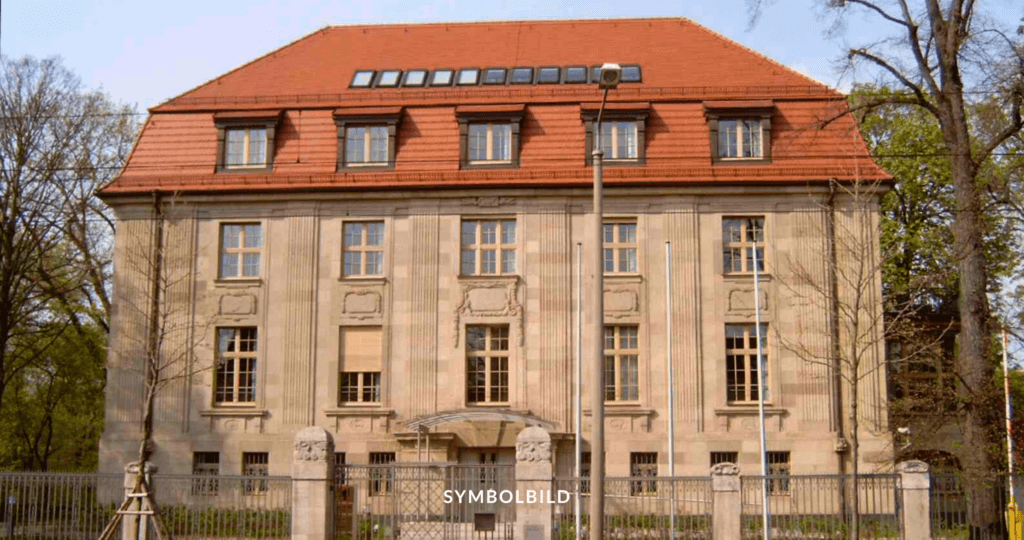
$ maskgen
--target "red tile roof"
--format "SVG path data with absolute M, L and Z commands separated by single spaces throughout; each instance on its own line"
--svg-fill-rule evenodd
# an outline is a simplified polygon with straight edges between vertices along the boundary
M 361 26 L 331 27 L 311 34 L 154 108 L 121 176 L 101 191 L 105 195 L 136 193 L 153 189 L 209 191 L 224 190 L 365 189 L 416 187 L 586 185 L 591 174 L 584 164 L 585 130 L 579 114 L 602 99 L 596 85 L 526 85 L 393 89 L 348 89 L 356 69 L 384 69 L 594 65 L 609 61 L 641 64 L 643 83 L 623 83 L 609 94 L 609 109 L 650 109 L 646 132 L 646 166 L 608 169 L 605 176 L 610 184 L 657 184 L 802 182 L 859 178 L 882 179 L 889 176 L 870 160 L 866 149 L 841 94 L 686 19 L 652 19 Z M 459 136 L 456 111 L 522 108 L 520 169 L 459 171 Z M 716 107 L 775 107 L 771 131 L 772 164 L 711 165 L 708 126 L 703 112 L 709 102 Z M 332 114 L 374 114 L 402 109 L 394 171 L 337 172 L 337 131 Z M 274 115 L 283 110 L 277 129 L 273 174 L 215 173 L 217 136 L 214 119 L 249 114 Z

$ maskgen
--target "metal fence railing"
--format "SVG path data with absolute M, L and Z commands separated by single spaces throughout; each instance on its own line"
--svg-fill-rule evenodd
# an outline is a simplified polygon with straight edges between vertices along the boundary
M 981 481 L 983 498 L 974 502 L 964 486 L 963 478 L 959 473 L 949 472 L 936 472 L 931 475 L 929 492 L 931 532 L 933 539 L 957 539 L 970 537 L 970 524 L 972 511 L 977 515 L 975 522 L 983 523 L 988 522 L 990 526 L 979 528 L 974 535 L 980 539 L 1017 538 L 1024 534 L 1024 524 L 1020 518 L 1008 514 L 1007 509 L 1010 502 L 1008 480 L 1008 475 L 994 475 Z M 1015 487 L 1020 490 L 1024 476 L 1015 476 Z M 1019 492 L 1015 498 L 1018 509 L 1023 502 Z M 1009 534 L 1016 531 L 1017 536 Z
M 902 539 L 901 518 L 899 503 L 900 477 L 895 474 L 858 475 L 855 490 L 852 475 L 748 476 L 741 477 L 742 521 L 742 535 L 745 540 L 761 539 L 763 532 L 763 494 L 765 479 L 768 484 L 768 499 L 772 538 L 779 539 L 788 538 L 844 539 L 850 536 L 854 496 L 858 504 L 860 539 Z
M 77 539 L 96 538 L 113 516 L 124 495 L 123 475 L 113 474 L 0 472 L 0 537 L 27 539 Z
M 614 540 L 631 539 L 667 539 L 673 537 L 678 540 L 710 539 L 712 532 L 712 493 L 710 477 L 623 477 L 605 479 L 605 521 L 603 525 L 605 537 Z M 553 491 L 556 503 L 553 507 L 557 540 L 572 540 L 576 539 L 575 520 L 575 496 L 580 497 L 581 529 L 580 538 L 589 538 L 589 478 L 555 478 Z M 568 493 L 568 502 L 560 502 L 557 497 L 559 492 Z M 674 527 L 675 535 L 670 534 Z
M 288 477 L 189 475 L 158 475 L 152 476 L 152 487 L 165 527 L 175 539 L 237 538 L 258 539 L 291 538 L 291 510 L 292 480 Z

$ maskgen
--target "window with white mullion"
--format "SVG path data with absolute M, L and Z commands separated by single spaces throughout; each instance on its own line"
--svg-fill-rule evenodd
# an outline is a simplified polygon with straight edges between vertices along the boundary
M 604 250 L 603 255 L 605 274 L 624 273 L 638 273 L 638 259 L 637 224 L 633 222 L 613 222 L 603 224 L 603 238 Z
M 468 142 L 468 159 L 470 163 L 487 162 L 511 162 L 511 125 L 507 123 L 475 123 L 469 125 Z
M 239 278 L 254 278 L 259 276 L 260 262 L 262 246 L 262 232 L 261 225 L 257 223 L 239 223 L 235 224 L 221 224 L 220 278 L 224 279 Z
M 723 264 L 725 273 L 753 273 L 755 261 L 756 260 L 758 272 L 765 272 L 765 250 L 764 217 L 724 217 L 723 222 Z M 754 252 L 756 244 L 756 258 Z
M 344 238 L 343 255 L 344 261 L 343 276 L 371 275 L 383 275 L 383 254 L 384 222 L 347 222 L 344 226 Z
M 245 128 L 241 129 L 226 129 L 226 141 L 225 160 L 227 168 L 261 167 L 266 165 L 267 130 L 263 128 Z
M 346 164 L 354 166 L 365 165 L 379 165 L 388 163 L 388 126 L 356 126 L 346 128 Z
M 720 120 L 718 124 L 719 139 L 718 144 L 719 158 L 748 159 L 755 159 L 763 157 L 762 130 L 761 120 L 755 119 L 731 119 L 729 120 Z
M 637 125 L 635 121 L 609 121 L 601 123 L 601 147 L 605 159 L 612 160 L 631 160 L 638 158 L 637 147 Z
M 464 220 L 462 224 L 461 274 L 466 275 L 514 275 L 516 271 L 516 220 Z
M 508 326 L 467 326 L 466 333 L 467 382 L 467 404 L 484 403 L 507 403 L 509 398 L 509 333 Z
M 604 331 L 605 377 L 605 401 L 639 401 L 639 338 L 637 326 L 605 326 Z

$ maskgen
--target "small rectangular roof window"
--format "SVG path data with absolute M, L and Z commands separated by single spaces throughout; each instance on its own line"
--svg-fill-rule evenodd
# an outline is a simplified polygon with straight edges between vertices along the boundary
M 464 68 L 459 70 L 457 81 L 457 85 L 474 85 L 478 84 L 480 71 L 479 68 Z
M 621 82 L 642 82 L 640 65 L 622 65 L 622 71 Z
M 407 87 L 419 87 L 425 85 L 427 72 L 428 71 L 420 69 L 415 69 L 406 71 L 402 86 Z
M 505 84 L 506 75 L 507 71 L 506 68 L 487 68 L 485 71 L 483 83 L 486 84 Z
M 531 84 L 533 81 L 533 76 L 534 68 L 530 67 L 517 67 L 512 70 L 511 79 L 511 84 Z
M 401 72 L 400 70 L 385 70 L 380 72 L 377 82 L 377 87 L 397 87 L 400 78 Z
M 354 88 L 368 88 L 372 83 L 374 72 L 373 70 L 357 70 L 354 75 L 350 86 Z
M 541 67 L 539 69 L 538 84 L 556 84 L 560 82 L 560 67 Z
M 437 69 L 432 74 L 430 81 L 430 86 L 450 86 L 453 81 L 453 69 Z
M 587 68 L 582 66 L 571 66 L 566 69 L 566 82 L 576 84 L 587 82 Z

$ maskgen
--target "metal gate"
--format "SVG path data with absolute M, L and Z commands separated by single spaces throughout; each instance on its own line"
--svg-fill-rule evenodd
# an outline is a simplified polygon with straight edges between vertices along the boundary
M 335 471 L 335 538 L 339 540 L 512 540 L 516 514 L 514 498 L 515 490 L 514 465 L 465 465 L 448 463 L 410 464 L 395 463 L 387 465 L 341 465 Z

